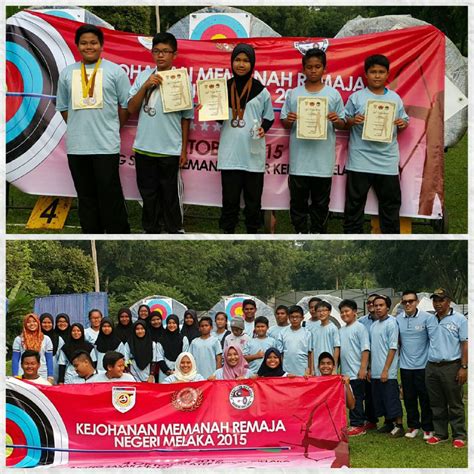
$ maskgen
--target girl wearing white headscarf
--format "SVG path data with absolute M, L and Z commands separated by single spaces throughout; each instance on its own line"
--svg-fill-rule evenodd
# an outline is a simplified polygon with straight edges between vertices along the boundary
M 167 383 L 192 382 L 205 380 L 197 371 L 196 363 L 193 355 L 189 352 L 183 352 L 177 357 L 174 373 L 165 378 L 162 383 Z

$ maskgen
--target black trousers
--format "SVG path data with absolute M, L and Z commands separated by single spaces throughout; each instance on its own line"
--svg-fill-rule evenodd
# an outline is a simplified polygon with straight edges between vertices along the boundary
M 373 187 L 378 200 L 379 210 L 380 225 L 382 233 L 387 234 L 400 234 L 400 228 L 399 215 L 401 204 L 401 195 L 400 184 L 398 175 L 384 175 L 351 171 L 347 171 L 346 191 L 344 215 L 344 232 L 347 234 L 357 234 L 363 232 L 364 216 L 364 210 L 367 200 L 367 196 L 371 186 Z
M 375 416 L 375 412 L 372 394 L 372 387 L 371 382 L 364 380 L 365 398 L 365 405 L 364 409 L 365 413 L 365 417 L 368 422 L 377 424 L 378 420 L 378 416 Z
M 78 197 L 79 217 L 83 233 L 97 234 L 101 233 L 116 234 L 131 233 L 119 174 L 119 154 L 109 154 L 107 155 L 68 155 L 68 163 Z
M 308 234 L 308 214 L 310 218 L 310 233 L 326 233 L 328 214 L 329 216 L 329 206 L 332 178 L 301 176 L 289 175 L 290 204 L 290 217 L 296 233 Z
M 364 410 L 365 390 L 365 380 L 355 379 L 349 381 L 352 389 L 355 400 L 355 405 L 354 409 L 349 411 L 350 426 L 355 427 L 359 427 L 364 425 L 366 418 Z
M 167 233 L 177 233 L 183 228 L 183 218 L 181 206 L 181 182 L 179 176 L 179 156 L 168 156 L 152 157 L 135 152 L 135 163 L 138 188 L 143 201 L 142 222 L 142 226 L 146 233 L 161 233 L 162 222 Z
M 239 170 L 221 170 L 222 196 L 222 210 L 219 225 L 222 230 L 227 233 L 233 233 L 238 223 L 240 207 L 240 199 L 243 192 L 245 206 L 244 210 L 245 224 L 248 233 L 256 233 L 261 226 L 262 222 L 261 209 L 261 199 L 263 191 L 264 173 L 258 173 Z
M 419 429 L 420 427 L 425 431 L 434 431 L 432 416 L 432 412 L 429 403 L 428 393 L 425 382 L 425 369 L 400 369 L 401 381 L 403 392 L 403 398 L 405 407 L 407 414 L 407 427 Z M 419 402 L 421 413 L 421 424 L 420 421 L 420 415 L 418 407 Z

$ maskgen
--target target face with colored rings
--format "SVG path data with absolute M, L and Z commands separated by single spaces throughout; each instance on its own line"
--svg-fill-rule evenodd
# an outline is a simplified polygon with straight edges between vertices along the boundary
M 25 383 L 13 377 L 7 377 L 6 389 L 6 467 L 27 468 L 48 465 L 66 464 L 68 460 L 68 452 L 56 451 L 56 449 L 68 449 L 69 440 L 66 428 L 56 408 L 45 395 L 32 384 Z
M 237 317 L 242 317 L 244 316 L 242 304 L 243 302 L 246 298 L 244 297 L 233 297 L 231 298 L 226 298 L 225 303 L 225 311 L 228 316 L 232 318 Z
M 249 38 L 250 19 L 248 14 L 194 14 L 190 16 L 190 32 L 189 37 L 193 40 L 208 40 L 230 38 Z
M 167 316 L 173 313 L 172 304 L 172 300 L 167 298 L 160 299 L 152 299 L 144 302 L 144 304 L 148 305 L 150 309 L 150 312 L 159 311 L 162 315 L 162 320 L 166 320 Z

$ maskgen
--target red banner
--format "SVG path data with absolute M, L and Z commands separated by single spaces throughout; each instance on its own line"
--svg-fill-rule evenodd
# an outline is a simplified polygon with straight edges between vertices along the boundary
M 301 60 L 305 50 L 314 46 L 325 49 L 328 57 L 326 82 L 340 92 L 344 101 L 354 92 L 365 87 L 364 59 L 371 54 L 384 54 L 391 60 L 389 86 L 401 96 L 410 119 L 410 127 L 399 134 L 400 162 L 400 176 L 402 191 L 401 216 L 439 218 L 443 215 L 444 188 L 443 123 L 444 99 L 445 35 L 431 25 L 338 39 L 310 38 L 261 38 L 245 39 L 256 48 L 256 75 L 271 92 L 276 119 L 266 138 L 267 160 L 262 206 L 267 209 L 286 209 L 290 206 L 287 181 L 289 132 L 280 125 L 279 114 L 288 90 L 304 83 Z M 64 140 L 66 128 L 53 103 L 59 70 L 80 58 L 73 40 L 77 22 L 36 13 L 22 12 L 7 20 L 7 179 L 24 192 L 43 195 L 74 196 L 75 192 L 67 165 Z M 185 203 L 221 206 L 221 190 L 220 175 L 216 167 L 220 125 L 214 122 L 200 122 L 192 121 L 188 149 L 189 163 L 182 173 Z M 201 41 L 179 40 L 178 55 L 174 66 L 187 68 L 194 87 L 196 80 L 230 76 L 230 53 L 238 39 L 225 39 L 225 41 Z M 105 29 L 104 57 L 121 65 L 133 83 L 140 71 L 154 66 L 150 52 L 152 38 Z M 136 129 L 136 117 L 132 117 L 122 132 L 121 181 L 127 199 L 138 199 L 132 147 Z M 344 208 L 345 178 L 348 131 L 337 131 L 336 158 L 330 204 L 331 211 L 342 212 Z M 366 213 L 377 214 L 379 209 L 372 193 L 366 208 Z
M 32 467 L 44 465 L 79 467 L 152 467 L 217 466 L 258 467 L 271 466 L 340 467 L 349 465 L 344 386 L 339 375 L 327 377 L 258 379 L 170 384 L 122 383 L 105 383 L 47 387 L 26 383 L 14 378 L 7 378 L 6 421 L 7 467 Z

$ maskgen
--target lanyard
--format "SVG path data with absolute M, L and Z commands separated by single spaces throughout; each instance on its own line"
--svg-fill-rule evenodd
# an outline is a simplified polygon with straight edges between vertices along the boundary
M 232 83 L 231 88 L 231 98 L 232 116 L 233 120 L 237 119 L 237 115 L 239 119 L 242 122 L 245 106 L 242 108 L 240 101 L 245 94 L 246 94 L 245 104 L 247 103 L 251 88 L 252 82 L 252 78 L 249 78 L 248 82 L 243 89 L 239 97 L 237 89 L 235 82 L 235 78 Z
M 87 75 L 85 65 L 82 61 L 81 65 L 81 72 L 82 94 L 83 98 L 93 97 L 95 84 L 95 78 L 102 59 L 100 57 L 97 62 L 91 75 L 87 79 Z

